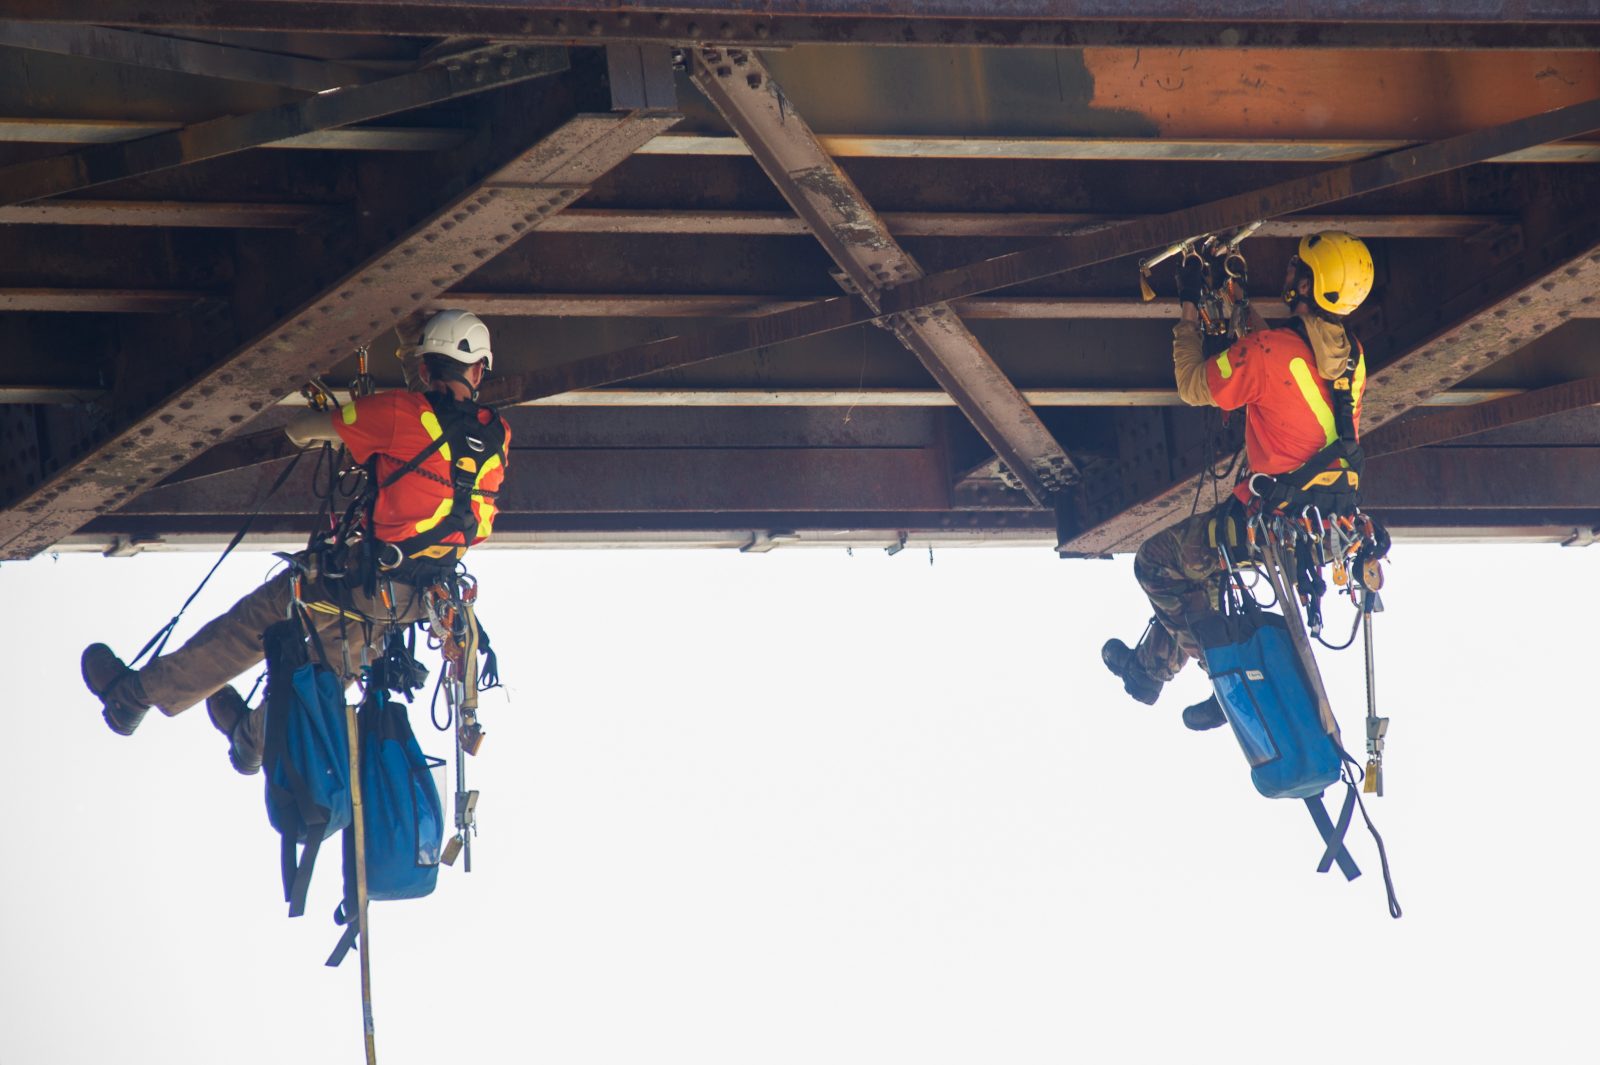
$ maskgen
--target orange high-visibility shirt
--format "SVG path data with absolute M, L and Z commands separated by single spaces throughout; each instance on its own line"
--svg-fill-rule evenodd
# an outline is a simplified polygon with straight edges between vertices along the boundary
M 331 413 L 332 424 L 357 463 L 377 455 L 376 474 L 380 485 L 442 434 L 441 424 L 426 396 L 412 392 L 394 391 L 361 398 Z M 434 527 L 449 514 L 454 499 L 449 477 L 454 459 L 446 444 L 422 461 L 417 472 L 408 473 L 378 495 L 373 514 L 374 536 L 386 542 L 400 542 Z M 443 543 L 459 546 L 479 543 L 491 534 L 496 508 L 493 495 L 473 494 L 472 505 L 477 525 L 470 539 L 455 533 Z M 489 494 L 499 491 L 510 449 L 510 426 L 505 427 L 505 454 L 485 460 L 476 475 L 475 488 Z M 479 411 L 479 422 L 488 426 L 495 415 L 486 408 Z
M 1332 403 L 1332 383 L 1319 374 L 1313 352 L 1299 334 L 1289 329 L 1269 329 L 1248 334 L 1225 352 L 1206 362 L 1206 382 L 1215 401 L 1223 410 L 1246 409 L 1246 453 L 1252 472 L 1268 474 L 1292 472 L 1338 438 Z M 1355 425 L 1359 436 L 1361 404 L 1367 374 L 1359 343 L 1355 347 L 1356 366 L 1352 383 Z

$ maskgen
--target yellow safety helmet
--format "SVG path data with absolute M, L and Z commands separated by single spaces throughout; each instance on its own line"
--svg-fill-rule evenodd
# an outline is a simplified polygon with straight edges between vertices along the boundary
M 1309 269 L 1311 276 L 1311 293 L 1316 306 L 1326 313 L 1342 317 L 1355 311 L 1371 291 L 1375 274 L 1373 262 L 1369 249 L 1360 239 L 1342 231 L 1326 231 L 1301 238 L 1298 249 L 1298 257 Z

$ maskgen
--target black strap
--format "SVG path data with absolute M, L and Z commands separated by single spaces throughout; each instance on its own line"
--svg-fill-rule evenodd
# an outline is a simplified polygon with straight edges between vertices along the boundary
M 1331 821 L 1323 802 L 1321 794 L 1303 800 L 1327 847 L 1318 866 L 1318 872 L 1327 872 L 1335 861 L 1348 882 L 1361 875 L 1359 869 L 1343 843 L 1344 832 L 1348 827 L 1352 802 L 1347 798 L 1338 827 Z
M 287 834 L 283 838 L 283 853 L 286 900 L 289 904 L 289 917 L 303 916 L 308 891 L 315 861 L 320 849 L 326 822 L 306 825 L 306 840 L 296 865 L 295 860 L 295 843 Z
M 153 651 L 153 658 L 158 658 L 183 614 L 198 596 L 225 559 L 240 543 L 268 500 L 281 488 L 296 467 L 305 452 L 299 451 L 281 473 L 242 524 L 204 578 L 184 602 L 177 613 L 155 634 L 147 642 L 128 664 L 130 669 L 136 669 L 139 662 Z
M 346 924 L 345 929 L 327 960 L 325 964 L 329 967 L 338 967 L 352 948 L 356 945 L 359 934 L 358 926 L 353 920 Z
M 1345 780 L 1350 793 L 1354 798 L 1363 820 L 1377 847 L 1386 891 L 1389 912 L 1392 918 L 1399 919 L 1403 914 L 1395 892 L 1384 842 L 1370 819 L 1360 792 L 1359 783 L 1364 776 L 1363 768 L 1341 747 L 1340 754 L 1345 766 Z

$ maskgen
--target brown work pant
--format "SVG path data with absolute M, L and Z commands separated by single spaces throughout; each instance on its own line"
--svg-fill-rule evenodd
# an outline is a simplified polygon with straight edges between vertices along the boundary
M 264 657 L 262 635 L 267 627 L 290 616 L 292 573 L 284 571 L 238 601 L 233 607 L 201 628 L 180 649 L 152 660 L 139 671 L 140 682 L 150 703 L 172 716 L 207 698 L 238 675 L 260 664 Z M 351 682 L 363 663 L 373 661 L 381 653 L 384 636 L 391 625 L 411 623 L 426 616 L 422 591 L 407 583 L 393 582 L 393 609 L 356 586 L 308 579 L 302 587 L 302 598 L 326 651 L 329 666 Z

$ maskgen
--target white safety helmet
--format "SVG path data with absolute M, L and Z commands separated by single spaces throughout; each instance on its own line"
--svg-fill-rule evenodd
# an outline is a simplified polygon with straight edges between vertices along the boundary
M 435 315 L 425 325 L 418 343 L 412 353 L 417 356 L 442 355 L 469 366 L 484 360 L 487 370 L 492 370 L 492 355 L 489 329 L 474 313 L 461 310 L 446 310 Z

